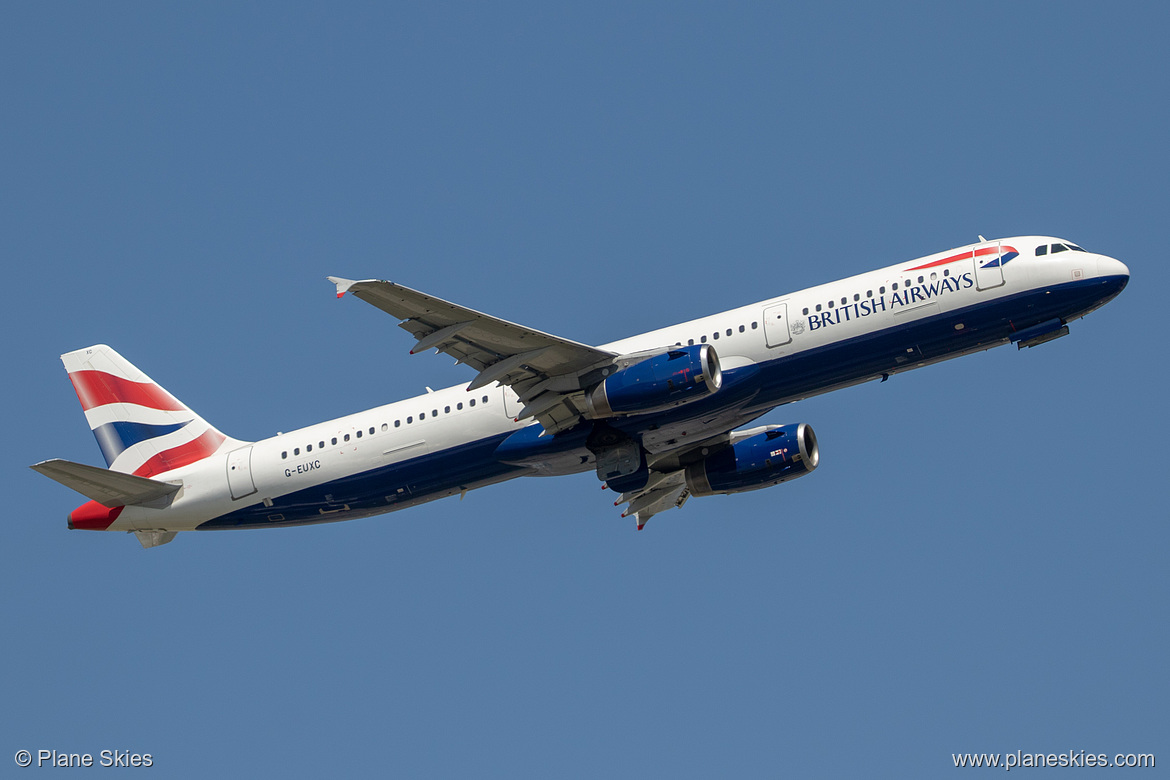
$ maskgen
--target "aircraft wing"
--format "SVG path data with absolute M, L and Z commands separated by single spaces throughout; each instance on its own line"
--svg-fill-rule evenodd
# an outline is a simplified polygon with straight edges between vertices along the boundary
M 417 338 L 411 354 L 434 348 L 479 371 L 468 387 L 470 391 L 495 382 L 511 387 L 524 405 L 517 419 L 535 417 L 550 434 L 575 425 L 580 415 L 584 389 L 599 380 L 601 369 L 612 364 L 618 356 L 610 352 L 538 331 L 466 308 L 389 281 L 375 280 L 354 281 L 337 277 L 327 277 L 336 285 L 338 298 L 348 292 L 401 320 L 399 326 Z

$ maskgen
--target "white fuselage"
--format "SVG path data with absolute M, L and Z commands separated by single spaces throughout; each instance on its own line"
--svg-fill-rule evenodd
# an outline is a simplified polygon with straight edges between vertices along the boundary
M 1036 247 L 1061 241 L 1037 235 L 958 248 L 602 345 L 618 355 L 692 343 L 713 345 L 725 372 L 804 356 L 829 355 L 836 345 L 851 345 L 831 367 L 856 358 L 859 374 L 827 373 L 825 382 L 760 394 L 716 419 L 659 424 L 641 434 L 649 453 L 695 440 L 759 416 L 777 405 L 824 391 L 1008 342 L 1006 333 L 987 341 L 971 340 L 962 321 L 948 324 L 946 333 L 953 333 L 954 347 L 916 353 L 913 344 L 884 368 L 869 368 L 862 347 L 869 336 L 896 333 L 917 322 L 939 322 L 958 313 L 972 312 L 972 324 L 991 304 L 1037 296 L 1067 285 L 1129 275 L 1123 264 L 1111 258 L 1078 250 L 1036 256 Z M 281 498 L 323 488 L 314 506 L 316 522 L 373 514 L 368 506 L 360 511 L 348 504 L 347 480 L 375 472 L 386 476 L 383 512 L 525 474 L 551 474 L 590 469 L 587 459 L 571 459 L 542 469 L 540 463 L 476 473 L 470 466 L 467 481 L 423 495 L 393 481 L 393 468 L 480 442 L 495 440 L 536 423 L 513 420 L 520 407 L 512 390 L 495 384 L 469 393 L 462 384 L 324 422 L 249 444 L 242 443 L 205 460 L 156 477 L 165 481 L 181 481 L 182 488 L 166 509 L 128 506 L 108 530 L 192 530 L 246 506 L 264 505 L 272 517 L 282 516 Z M 993 269 L 979 269 L 982 258 L 970 256 L 973 249 L 999 245 L 1016 249 L 1019 255 Z M 1072 319 L 1102 304 L 1112 296 L 1061 315 Z M 233 486 L 227 478 L 230 463 L 235 465 Z M 969 257 L 932 265 L 964 253 Z

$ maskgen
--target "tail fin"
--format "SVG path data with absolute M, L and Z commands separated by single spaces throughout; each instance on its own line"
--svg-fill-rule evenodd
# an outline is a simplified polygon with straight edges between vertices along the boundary
M 235 443 L 158 385 L 114 350 L 106 345 L 97 345 L 60 356 L 110 470 L 149 477 L 201 460 L 217 452 L 226 442 Z

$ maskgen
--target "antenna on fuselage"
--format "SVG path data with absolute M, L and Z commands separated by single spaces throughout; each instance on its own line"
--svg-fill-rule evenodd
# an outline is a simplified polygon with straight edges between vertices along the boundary
M 981 235 L 978 235 L 979 241 L 982 243 L 986 243 L 987 241 L 988 240 Z

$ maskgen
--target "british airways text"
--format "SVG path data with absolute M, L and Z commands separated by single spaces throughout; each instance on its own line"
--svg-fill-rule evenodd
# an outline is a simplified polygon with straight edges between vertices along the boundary
M 945 293 L 968 289 L 975 285 L 971 273 L 967 272 L 952 278 L 946 278 L 909 287 L 901 291 L 895 291 L 888 297 L 884 295 L 871 299 L 838 307 L 832 310 L 808 315 L 808 327 L 811 331 L 865 317 L 880 311 L 895 310 L 901 307 L 921 302 L 926 302 Z

